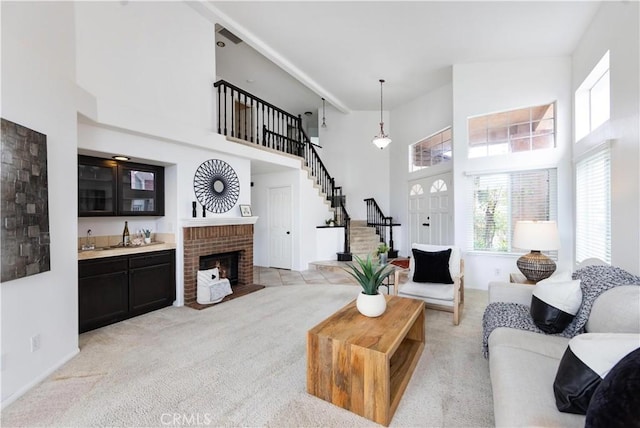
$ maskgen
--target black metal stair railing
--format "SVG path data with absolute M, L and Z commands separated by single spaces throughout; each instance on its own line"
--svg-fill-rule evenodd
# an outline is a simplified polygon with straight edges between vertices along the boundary
M 398 254 L 398 251 L 394 249 L 393 234 L 393 226 L 400 226 L 400 223 L 393 223 L 393 218 L 390 216 L 385 216 L 381 209 L 374 198 L 368 198 L 363 201 L 366 203 L 367 221 L 367 227 L 374 227 L 380 238 L 380 243 L 387 243 L 389 247 L 388 256 L 391 258 L 396 258 Z
M 304 131 L 301 132 L 304 143 L 304 155 L 305 163 L 311 174 L 315 179 L 320 189 L 325 195 L 335 213 L 335 221 L 337 226 L 344 227 L 344 251 L 338 254 L 338 261 L 352 261 L 350 249 L 350 217 L 346 208 L 346 198 L 342 191 L 342 187 L 336 186 L 335 180 L 329 173 L 326 167 L 322 161 L 314 146 L 310 141 Z
M 335 185 L 335 179 L 329 174 L 327 169 L 304 130 L 302 126 L 302 119 L 300 115 L 295 116 L 275 106 L 224 80 L 220 80 L 214 83 L 217 93 L 217 132 L 223 135 L 236 138 L 284 153 L 297 156 L 303 158 L 306 166 L 331 205 L 335 212 L 336 225 L 344 228 L 345 237 L 344 252 L 338 254 L 338 260 L 351 260 L 350 245 L 350 218 L 345 205 L 345 197 L 342 193 L 342 188 Z
M 295 116 L 275 106 L 224 80 L 219 80 L 213 84 L 217 92 L 217 133 L 240 139 L 277 150 L 273 143 L 283 142 L 281 139 L 267 138 L 264 132 L 265 128 L 270 132 L 271 136 L 275 135 L 295 141 L 302 141 L 302 116 Z

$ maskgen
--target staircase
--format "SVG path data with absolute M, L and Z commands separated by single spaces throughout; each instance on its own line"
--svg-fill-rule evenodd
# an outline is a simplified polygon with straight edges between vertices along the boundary
M 380 243 L 380 238 L 377 234 L 375 229 L 367 226 L 367 220 L 351 220 L 350 236 L 351 250 L 351 254 L 366 259 L 367 256 L 374 256 L 378 246 Z
M 213 85 L 217 92 L 217 133 L 251 143 L 261 147 L 274 150 L 301 158 L 302 165 L 334 212 L 335 224 L 344 228 L 344 251 L 336 253 L 338 261 L 350 261 L 352 253 L 350 247 L 351 236 L 350 229 L 351 220 L 345 206 L 345 197 L 340 186 L 336 186 L 335 180 L 328 172 L 317 152 L 303 128 L 301 115 L 295 116 L 221 79 Z M 367 245 L 361 248 L 366 252 L 371 251 Z

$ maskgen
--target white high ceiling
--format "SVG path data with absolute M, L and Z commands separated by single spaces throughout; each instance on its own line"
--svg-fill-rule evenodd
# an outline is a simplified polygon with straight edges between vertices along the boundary
M 236 46 L 226 40 L 227 47 L 217 50 L 218 74 L 233 76 L 237 85 L 259 94 L 286 94 L 298 104 L 293 108 L 296 113 L 321 106 L 320 96 L 342 111 L 357 110 L 378 110 L 380 105 L 379 79 L 384 77 L 384 108 L 390 110 L 450 81 L 453 64 L 571 55 L 599 6 L 599 1 L 556 1 L 498 2 L 476 1 L 459 2 L 407 1 L 284 1 L 210 1 L 199 4 L 210 15 L 215 15 L 218 22 L 245 41 Z M 297 79 L 302 84 L 292 84 L 290 79 L 271 63 L 250 52 L 244 42 L 254 48 Z

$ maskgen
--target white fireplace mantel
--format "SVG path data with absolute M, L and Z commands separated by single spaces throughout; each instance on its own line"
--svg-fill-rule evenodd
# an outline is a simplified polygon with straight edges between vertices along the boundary
M 255 224 L 259 217 L 257 216 L 252 216 L 250 217 L 216 217 L 194 218 L 189 218 L 181 219 L 181 227 L 195 227 L 218 226 L 232 225 Z

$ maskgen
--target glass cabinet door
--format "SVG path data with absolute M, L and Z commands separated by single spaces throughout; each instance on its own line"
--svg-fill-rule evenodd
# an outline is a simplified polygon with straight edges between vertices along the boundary
M 78 216 L 107 216 L 116 214 L 116 188 L 115 184 L 117 163 L 107 160 L 97 160 L 94 158 L 88 158 L 80 157 L 78 164 Z
M 164 203 L 163 199 L 164 189 L 163 169 L 145 165 L 120 164 L 118 168 L 119 180 L 119 215 L 164 215 Z

